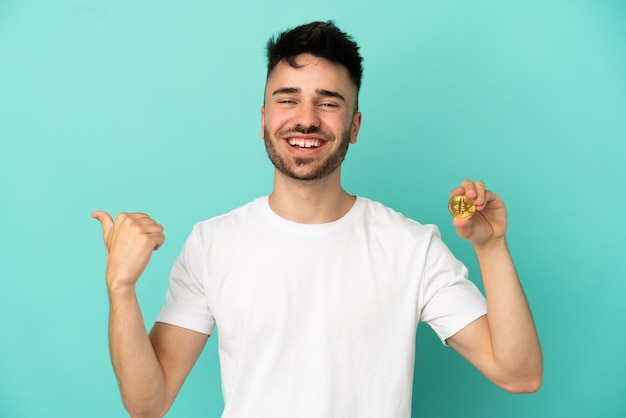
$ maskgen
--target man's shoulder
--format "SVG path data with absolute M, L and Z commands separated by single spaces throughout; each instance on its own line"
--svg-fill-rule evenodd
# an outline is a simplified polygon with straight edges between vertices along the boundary
M 369 225 L 378 225 L 382 230 L 386 230 L 393 233 L 398 233 L 403 231 L 411 235 L 416 234 L 420 236 L 433 234 L 437 235 L 439 234 L 437 226 L 432 224 L 423 224 L 411 217 L 405 215 L 401 212 L 378 201 L 363 197 L 358 197 L 364 207 L 363 216 L 364 221 Z
M 200 232 L 213 231 L 217 229 L 229 229 L 242 227 L 258 214 L 265 207 L 268 198 L 264 196 L 255 199 L 226 213 L 220 214 L 196 223 L 193 228 L 195 232 Z
M 386 219 L 392 222 L 397 222 L 408 225 L 418 225 L 424 227 L 430 227 L 433 225 L 423 224 L 417 220 L 409 216 L 407 216 L 402 212 L 395 209 L 381 202 L 364 197 L 359 196 L 358 199 L 363 202 L 365 216 L 373 217 L 376 219 Z

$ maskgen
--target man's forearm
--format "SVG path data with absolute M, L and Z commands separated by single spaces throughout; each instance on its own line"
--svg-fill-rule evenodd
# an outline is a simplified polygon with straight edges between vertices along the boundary
M 508 249 L 505 238 L 474 246 L 481 271 L 487 300 L 488 312 L 487 317 L 493 345 L 494 360 L 508 380 L 512 382 L 514 392 L 518 386 L 521 391 L 530 391 L 537 390 L 541 382 L 543 363 L 540 345 L 531 312 Z
M 109 331 L 109 341 L 111 357 L 125 407 L 132 417 L 160 417 L 163 411 L 164 389 L 164 375 L 146 331 L 134 288 L 127 288 L 109 289 L 110 308 Z

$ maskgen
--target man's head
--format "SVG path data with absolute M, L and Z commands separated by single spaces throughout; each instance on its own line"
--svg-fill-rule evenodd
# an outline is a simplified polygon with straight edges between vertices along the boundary
M 340 166 L 345 157 L 349 144 L 355 143 L 361 122 L 361 114 L 358 110 L 358 90 L 360 86 L 362 70 L 358 48 L 352 40 L 332 24 L 315 22 L 289 30 L 268 42 L 268 74 L 265 89 L 264 104 L 261 110 L 262 135 L 270 159 L 278 171 L 289 178 L 305 181 L 325 179 L 332 175 L 338 180 Z
M 284 62 L 297 69 L 296 56 L 303 54 L 309 54 L 319 58 L 323 58 L 331 62 L 343 65 L 347 70 L 358 94 L 360 89 L 363 71 L 362 58 L 359 53 L 359 47 L 350 36 L 340 30 L 332 21 L 326 22 L 314 22 L 302 25 L 284 32 L 275 37 L 270 38 L 267 44 L 267 58 L 268 62 L 267 73 L 267 79 L 279 62 Z

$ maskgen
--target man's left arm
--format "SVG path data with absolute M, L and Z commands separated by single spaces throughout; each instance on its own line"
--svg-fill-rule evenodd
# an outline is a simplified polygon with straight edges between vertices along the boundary
M 460 187 L 453 190 L 452 195 L 463 195 L 475 201 L 476 213 L 469 219 L 454 219 L 453 223 L 459 235 L 473 244 L 481 272 L 487 301 L 487 315 L 476 320 L 446 341 L 450 345 L 494 383 L 505 390 L 515 393 L 528 393 L 537 391 L 541 385 L 543 370 L 543 362 L 540 344 L 530 309 L 509 252 L 506 240 L 507 219 L 506 208 L 499 196 L 485 188 L 484 183 L 465 180 Z

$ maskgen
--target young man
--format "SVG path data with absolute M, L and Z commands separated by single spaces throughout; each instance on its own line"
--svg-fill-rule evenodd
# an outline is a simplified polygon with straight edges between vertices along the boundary
M 227 214 L 196 224 L 173 268 L 166 303 L 149 336 L 146 332 L 134 288 L 151 255 L 164 241 L 163 228 L 146 214 L 126 213 L 113 220 L 105 211 L 92 214 L 101 222 L 108 256 L 106 277 L 110 299 L 110 352 L 124 402 L 132 417 L 158 417 L 166 413 L 215 326 L 219 328 L 219 349 L 225 409 L 222 417 L 410 417 L 417 322 L 428 322 L 440 337 L 501 388 L 513 392 L 533 392 L 541 386 L 542 356 L 532 317 L 508 251 L 505 237 L 507 218 L 504 202 L 481 182 L 464 181 L 450 193 L 474 199 L 477 212 L 471 219 L 454 219 L 458 234 L 473 244 L 483 277 L 487 301 L 467 278 L 467 270 L 441 242 L 437 229 L 408 219 L 376 202 L 348 194 L 340 184 L 341 165 L 349 145 L 356 142 L 361 123 L 358 101 L 362 70 L 357 44 L 331 23 L 316 22 L 285 32 L 268 43 L 268 72 L 261 126 L 267 152 L 275 167 L 274 192 Z

